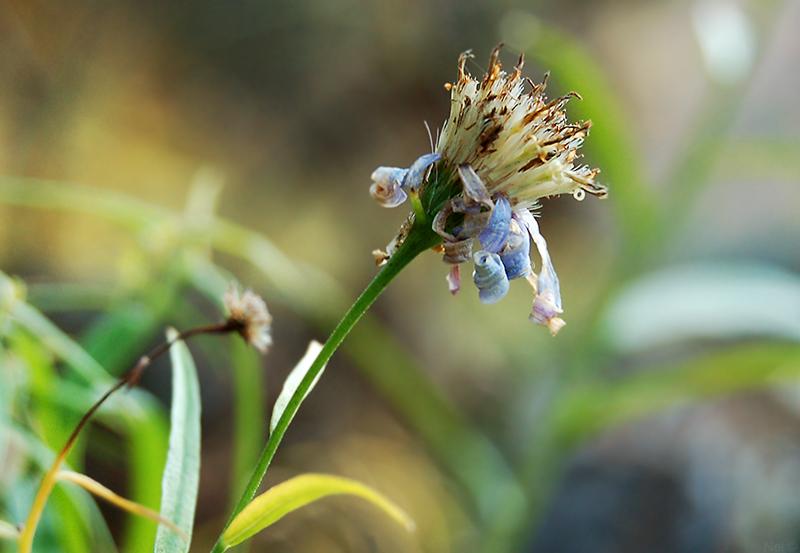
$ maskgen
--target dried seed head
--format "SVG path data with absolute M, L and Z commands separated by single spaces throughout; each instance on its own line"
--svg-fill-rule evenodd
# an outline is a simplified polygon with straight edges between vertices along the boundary
M 542 197 L 567 193 L 572 194 L 580 190 L 603 197 L 608 189 L 592 181 L 599 171 L 583 166 L 575 167 L 576 151 L 588 133 L 591 122 L 569 124 L 563 107 L 571 97 L 580 97 L 574 93 L 548 102 L 544 95 L 545 83 L 534 85 L 529 92 L 524 91 L 527 80 L 521 76 L 522 59 L 511 75 L 502 71 L 498 58 L 499 47 L 493 51 L 488 72 L 481 80 L 474 79 L 464 68 L 470 53 L 462 54 L 459 60 L 459 80 L 449 87 L 451 94 L 451 113 L 442 130 L 436 149 L 447 163 L 470 165 L 485 183 L 490 195 L 503 194 L 514 207 L 531 208 Z
M 251 290 L 247 290 L 241 293 L 236 283 L 232 282 L 229 289 L 224 294 L 222 300 L 228 312 L 228 324 L 236 328 L 237 332 L 250 344 L 260 352 L 264 354 L 272 343 L 270 332 L 270 326 L 272 319 L 262 298 Z

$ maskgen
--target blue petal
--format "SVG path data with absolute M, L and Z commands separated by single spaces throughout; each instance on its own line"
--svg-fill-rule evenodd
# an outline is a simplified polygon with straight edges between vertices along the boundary
M 530 250 L 531 246 L 530 236 L 527 232 L 523 232 L 515 222 L 511 224 L 512 228 L 509 234 L 506 244 L 500 255 L 501 260 L 505 268 L 506 273 L 509 280 L 528 276 L 531 272 Z
M 493 253 L 500 253 L 504 246 L 508 237 L 511 219 L 511 206 L 507 199 L 501 195 L 496 201 L 493 212 L 486 229 L 481 232 L 478 237 L 484 250 Z
M 426 154 L 418 158 L 411 166 L 408 170 L 402 183 L 403 188 L 417 189 L 421 185 L 427 168 L 441 158 L 441 154 L 435 153 L 431 154 Z
M 498 255 L 483 250 L 476 253 L 474 257 L 475 269 L 473 275 L 474 281 L 476 286 L 479 290 L 479 297 L 482 303 L 487 304 L 491 304 L 495 303 L 504 297 L 509 289 L 509 281 L 506 275 L 505 269 Z

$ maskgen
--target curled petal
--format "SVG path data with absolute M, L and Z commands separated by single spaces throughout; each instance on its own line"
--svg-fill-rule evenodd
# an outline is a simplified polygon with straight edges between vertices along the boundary
M 384 207 L 391 208 L 396 207 L 404 202 L 407 198 L 407 194 L 401 188 L 402 183 L 409 171 L 405 169 L 390 167 L 380 167 L 372 173 L 371 178 L 374 181 L 370 188 L 370 193 L 377 202 Z
M 452 212 L 464 214 L 464 219 L 460 226 L 453 229 L 453 234 L 460 239 L 471 238 L 478 235 L 488 225 L 494 206 L 483 183 L 473 169 L 467 164 L 463 164 L 458 167 L 459 174 L 463 185 L 463 197 L 454 199 L 450 202 Z
M 479 234 L 486 228 L 489 223 L 492 212 L 490 211 L 473 214 L 465 214 L 463 223 L 452 230 L 458 239 L 473 238 Z
M 432 224 L 432 230 L 438 234 L 447 241 L 455 241 L 456 237 L 452 234 L 448 233 L 445 228 L 448 218 L 453 212 L 452 202 L 447 202 L 436 215 Z
M 473 239 L 469 238 L 468 239 L 451 241 L 445 240 L 443 243 L 444 252 L 443 261 L 446 263 L 456 265 L 466 262 L 472 257 L 473 245 Z
M 481 242 L 483 249 L 492 253 L 500 253 L 504 246 L 508 237 L 510 226 L 512 212 L 510 203 L 504 196 L 500 195 L 497 200 L 491 217 L 486 228 L 478 236 Z
M 491 209 L 492 203 L 488 192 L 484 184 L 476 172 L 470 165 L 465 163 L 458 166 L 458 172 L 463 185 L 465 199 L 472 205 L 482 205 Z
M 461 284 L 460 269 L 459 265 L 454 265 L 451 269 L 446 278 L 448 283 L 450 292 L 454 295 L 460 290 Z
M 499 255 L 504 266 L 509 280 L 527 276 L 531 274 L 530 247 L 530 235 L 522 229 L 516 219 L 512 219 L 506 244 Z
M 413 190 L 419 187 L 422 183 L 425 173 L 429 166 L 430 166 L 441 158 L 441 154 L 435 153 L 430 154 L 426 154 L 418 158 L 407 171 L 402 181 L 402 186 Z
M 491 304 L 495 303 L 504 297 L 509 289 L 509 282 L 499 255 L 484 251 L 480 251 L 475 254 L 474 259 L 475 269 L 473 275 L 474 281 L 476 286 L 479 290 L 479 297 L 482 303 L 487 304 Z

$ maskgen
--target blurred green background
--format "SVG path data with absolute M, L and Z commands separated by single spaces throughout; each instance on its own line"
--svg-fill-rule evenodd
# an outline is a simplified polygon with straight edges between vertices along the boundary
M 230 501 L 261 447 L 266 417 L 285 377 L 312 338 L 322 340 L 376 271 L 370 251 L 387 245 L 408 212 L 382 209 L 368 196 L 369 174 L 379 165 L 406 167 L 430 148 L 425 122 L 435 131 L 446 118 L 458 54 L 472 48 L 471 73 L 480 76 L 496 43 L 507 43 L 501 58 L 511 68 L 522 51 L 526 56 L 525 74 L 537 83 L 550 70 L 549 97 L 575 90 L 584 97 L 567 105 L 569 118 L 594 120 L 582 153 L 610 191 L 609 200 L 544 199 L 539 220 L 561 280 L 567 326 L 556 338 L 528 321 L 530 290 L 519 283 L 499 305 L 482 306 L 470 285 L 451 298 L 439 255 L 422 256 L 394 282 L 328 369 L 291 428 L 267 479 L 271 484 L 308 470 L 351 476 L 373 485 L 408 510 L 421 529 L 411 538 L 355 500 L 333 499 L 292 515 L 259 537 L 255 551 L 783 551 L 800 542 L 800 276 L 800 103 L 800 2 L 775 0 L 619 1 L 220 1 L 89 2 L 4 1 L 0 9 L 0 269 L 26 281 L 28 307 L 43 313 L 114 375 L 159 341 L 166 326 L 203 324 L 220 316 L 214 299 L 231 275 L 264 295 L 274 317 L 272 351 L 260 361 L 232 340 L 201 339 L 191 347 L 198 360 L 204 397 L 203 458 L 195 551 L 209 550 L 226 519 Z M 19 425 L 57 449 L 86 398 L 72 401 L 71 393 L 107 383 L 96 376 L 73 376 L 81 362 L 59 349 L 58 332 L 27 311 L 3 326 L 2 419 L 13 432 L 0 438 L 0 512 L 4 521 L 21 522 L 37 474 L 15 437 Z M 160 450 L 170 386 L 167 368 L 159 364 L 144 378 L 140 420 L 121 399 L 115 415 L 95 426 L 73 463 L 109 486 L 157 506 Z M 147 550 L 148 527 L 101 505 L 114 538 L 124 551 Z M 55 522 L 41 531 L 54 550 L 113 547 L 92 534 L 59 537 Z

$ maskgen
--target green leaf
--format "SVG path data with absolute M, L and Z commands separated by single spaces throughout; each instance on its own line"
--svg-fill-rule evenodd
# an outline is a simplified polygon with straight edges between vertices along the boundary
M 256 534 L 288 514 L 314 501 L 330 495 L 351 495 L 361 497 L 371 502 L 408 530 L 412 531 L 416 528 L 409 516 L 390 500 L 372 488 L 354 480 L 321 474 L 306 474 L 291 479 L 270 489 L 252 501 L 232 522 L 223 535 L 222 540 L 226 548 L 236 545 Z
M 797 345 L 775 344 L 759 344 L 729 348 L 674 365 L 650 370 L 626 378 L 616 383 L 603 385 L 594 384 L 575 389 L 564 395 L 551 418 L 554 434 L 562 444 L 570 446 L 615 425 L 651 414 L 661 410 L 717 396 L 773 386 L 783 383 L 796 382 L 800 375 L 800 349 Z
M 173 369 L 173 386 L 169 448 L 162 483 L 162 497 L 160 514 L 173 522 L 185 532 L 189 539 L 185 540 L 164 526 L 159 527 L 156 539 L 155 549 L 156 553 L 183 553 L 188 552 L 190 544 L 197 501 L 199 479 L 201 434 L 200 427 L 200 417 L 201 407 L 199 386 L 195 366 L 190 353 L 184 342 L 179 341 L 172 346 L 170 353 Z M 174 340 L 177 336 L 177 332 L 170 328 L 167 339 Z
M 800 341 L 800 276 L 770 266 L 754 264 L 740 265 L 700 264 L 669 268 L 649 275 L 627 287 L 610 305 L 602 325 L 611 345 L 620 353 L 629 353 L 690 339 L 728 339 L 748 337 L 775 337 Z
M 289 402 L 295 393 L 298 387 L 316 359 L 323 347 L 318 341 L 312 341 L 309 345 L 306 353 L 296 366 L 287 377 L 282 390 L 274 405 L 270 426 L 270 432 L 274 431 Z M 323 366 L 301 400 L 301 404 L 307 395 L 312 391 L 325 369 L 325 366 Z

